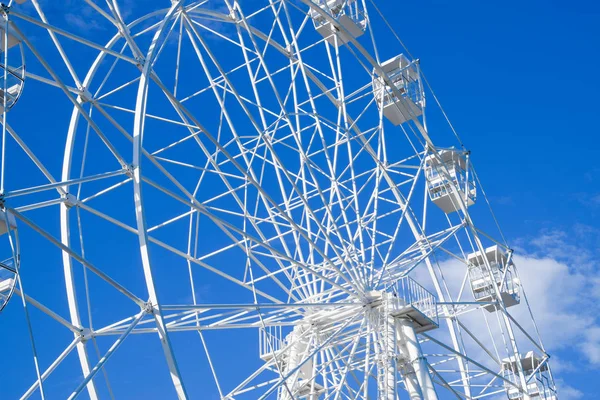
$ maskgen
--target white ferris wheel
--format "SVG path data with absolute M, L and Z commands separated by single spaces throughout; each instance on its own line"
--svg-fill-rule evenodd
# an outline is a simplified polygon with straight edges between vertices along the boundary
M 126 2 L 95 0 L 56 2 L 12 0 L 2 7 L 0 52 L 2 117 L 0 240 L 0 335 L 4 365 L 0 378 L 0 398 L 181 399 L 377 399 L 558 399 L 550 366 L 513 259 L 474 170 L 471 154 L 463 147 L 423 75 L 420 64 L 404 47 L 373 0 L 229 0 Z

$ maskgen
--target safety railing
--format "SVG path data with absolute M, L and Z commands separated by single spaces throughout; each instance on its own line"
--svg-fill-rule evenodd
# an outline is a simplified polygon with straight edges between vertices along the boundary
M 416 104 L 420 104 L 422 100 L 422 95 L 420 88 L 419 81 L 411 76 L 411 72 L 416 75 L 414 63 L 411 63 L 407 66 L 396 70 L 388 74 L 388 76 L 394 86 L 403 97 L 411 100 Z M 382 89 L 384 90 L 383 103 L 384 106 L 398 102 L 398 98 L 395 91 L 385 85 L 382 85 Z
M 13 258 L 10 258 L 1 262 L 0 263 L 0 311 L 4 308 L 10 299 L 13 292 L 13 288 L 15 284 L 16 275 L 16 271 Z
M 393 301 L 397 303 L 393 306 L 399 307 L 410 306 L 437 324 L 438 320 L 437 299 L 433 294 L 408 276 L 404 276 L 394 283 L 390 289 L 395 296 Z
M 6 83 L 4 74 L 5 70 L 5 66 L 0 63 L 0 106 L 3 106 L 4 102 L 4 97 L 6 97 L 6 105 L 7 109 L 11 108 L 13 104 L 17 101 L 21 93 L 24 82 L 23 79 L 23 67 L 13 68 L 9 67 L 6 71 Z M 6 86 L 6 92 L 4 89 Z
M 541 400 L 556 400 L 557 396 L 556 391 L 549 378 L 545 374 L 537 373 L 535 377 L 527 383 L 526 388 L 527 395 L 534 397 Z M 506 382 L 505 385 L 507 392 L 507 397 L 510 399 L 523 399 L 523 393 L 516 387 Z M 513 371 L 504 371 L 504 377 L 518 385 L 519 381 L 518 377 Z
M 259 328 L 259 352 L 261 359 L 267 356 L 271 356 L 275 354 L 285 347 L 285 340 L 283 336 L 282 327 L 280 326 L 267 326 L 264 328 Z

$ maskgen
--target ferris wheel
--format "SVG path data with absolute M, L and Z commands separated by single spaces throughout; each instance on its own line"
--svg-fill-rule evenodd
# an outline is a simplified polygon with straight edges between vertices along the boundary
M 230 0 L 131 2 L 85 0 L 62 5 L 26 0 L 16 0 L 2 6 L 0 62 L 2 69 L 2 141 L 0 183 L 0 338 L 9 367 L 0 374 L 0 398 L 91 398 L 270 399 L 289 400 L 499 398 L 557 400 L 548 354 L 539 336 L 511 250 L 503 237 L 474 168 L 472 156 L 459 139 L 423 75 L 421 64 L 404 47 L 373 0 Z

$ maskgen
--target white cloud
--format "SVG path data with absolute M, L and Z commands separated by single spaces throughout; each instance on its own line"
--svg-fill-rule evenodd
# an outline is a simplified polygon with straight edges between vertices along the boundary
M 585 333 L 585 338 L 584 342 L 580 346 L 582 351 L 583 351 L 590 362 L 596 365 L 600 366 L 600 328 L 597 324 L 592 327 L 587 329 Z
M 595 266 L 593 251 L 576 243 L 572 243 L 567 232 L 556 230 L 543 231 L 538 237 L 529 240 L 529 249 L 528 253 L 536 258 L 551 259 L 564 262 L 569 266 L 577 270 L 589 269 Z M 585 234 L 582 231 L 581 235 Z
M 577 223 L 569 232 L 555 230 L 542 232 L 539 237 L 526 242 L 530 254 L 515 257 L 523 283 L 544 340 L 549 350 L 576 350 L 582 358 L 588 362 L 592 368 L 600 368 L 600 307 L 597 302 L 600 297 L 600 280 L 597 276 L 599 255 L 597 245 L 600 238 L 600 229 Z
M 590 281 L 581 273 L 571 270 L 568 265 L 552 258 L 536 258 L 532 256 L 515 256 L 515 261 L 535 318 L 546 346 L 550 351 L 574 346 L 578 343 L 583 343 L 576 347 L 581 351 L 584 346 L 588 346 L 592 343 L 586 333 L 598 327 L 596 319 L 599 310 L 590 299 L 589 293 L 597 289 L 593 287 L 594 281 Z M 515 314 L 522 320 L 526 318 L 526 311 L 524 307 L 519 307 Z M 591 363 L 598 363 L 595 359 L 589 357 L 587 352 L 581 352 Z
M 561 400 L 576 400 L 584 398 L 584 393 L 581 391 L 567 384 L 561 380 L 557 380 L 557 385 L 559 388 L 559 395 Z
M 73 28 L 77 31 L 87 32 L 93 30 L 99 30 L 106 29 L 110 24 L 103 16 L 86 3 L 76 0 L 64 0 L 60 2 L 45 0 L 40 0 L 39 3 L 41 9 L 49 21 L 51 25 L 59 26 L 61 28 L 65 28 L 64 24 L 71 28 Z M 20 11 L 25 11 L 36 18 L 39 18 L 36 10 L 31 2 L 26 2 L 22 5 L 17 5 Z M 99 6 L 108 12 L 108 8 L 99 1 Z
M 92 18 L 88 15 L 77 13 L 65 13 L 64 18 L 66 23 L 77 30 L 82 31 L 97 30 L 104 29 L 102 25 L 98 19 Z

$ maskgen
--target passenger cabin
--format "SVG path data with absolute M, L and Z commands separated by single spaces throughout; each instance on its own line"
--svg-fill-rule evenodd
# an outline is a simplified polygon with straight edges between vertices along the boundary
M 557 400 L 556 389 L 548 370 L 548 366 L 545 359 L 543 359 L 532 351 L 530 351 L 524 356 L 520 355 L 519 358 L 525 377 L 526 383 L 526 391 L 530 398 L 537 400 Z M 502 360 L 502 374 L 506 380 L 512 382 L 520 387 L 520 382 L 517 362 L 514 356 Z M 504 383 L 506 389 L 507 397 L 512 400 L 520 400 L 524 399 L 524 394 L 516 387 L 507 382 Z
M 339 46 L 349 42 L 351 38 L 355 39 L 364 34 L 366 28 L 367 20 L 360 1 L 356 0 L 312 0 L 321 10 L 332 18 L 336 23 L 332 22 L 321 13 L 311 8 L 310 15 L 316 30 L 322 36 L 331 44 L 335 46 Z
M 6 111 L 10 110 L 19 99 L 23 90 L 25 75 L 24 63 L 21 42 L 16 35 L 9 28 L 8 34 L 4 25 L 0 23 L 0 112 L 4 111 L 5 101 L 6 103 Z M 8 65 L 5 65 L 5 55 L 8 61 Z
M 469 173 L 468 153 L 454 149 L 438 150 L 439 157 L 433 153 L 425 158 L 425 174 L 427 182 L 427 188 L 431 201 L 447 214 L 457 211 L 461 209 L 460 204 L 462 200 L 467 208 L 474 204 L 476 199 L 476 187 L 473 175 Z M 457 192 L 454 191 L 453 186 L 457 188 Z
M 10 299 L 14 286 L 16 282 L 15 278 L 15 274 L 10 270 L 6 269 L 0 264 L 0 311 L 4 308 Z
M 492 302 L 496 301 L 496 291 L 495 286 L 499 289 L 502 301 L 505 307 L 509 307 L 520 303 L 520 296 L 519 292 L 520 284 L 514 273 L 514 264 L 509 259 L 508 254 L 496 245 L 486 248 L 484 256 L 479 252 L 469 254 L 467 258 L 469 279 L 474 299 L 479 302 Z M 497 307 L 493 304 L 489 304 L 484 307 L 487 311 L 491 312 L 496 311 Z M 487 259 L 492 271 L 491 276 L 486 266 L 485 261 Z
M 10 299 L 16 282 L 16 272 L 14 254 L 13 256 L 3 261 L 0 261 L 0 311 L 4 308 Z M 0 235 L 4 235 L 11 230 L 15 230 L 17 226 L 14 215 L 4 210 L 0 210 Z
M 384 116 L 393 124 L 397 126 L 405 122 L 423 115 L 424 104 L 424 98 L 417 61 L 410 61 L 405 55 L 401 54 L 384 62 L 380 67 L 391 83 L 396 90 L 389 86 L 383 77 L 378 75 L 377 71 L 373 70 L 373 80 L 372 85 L 375 98 L 379 109 L 382 110 Z

